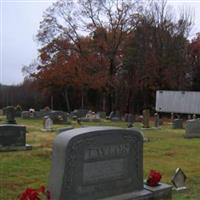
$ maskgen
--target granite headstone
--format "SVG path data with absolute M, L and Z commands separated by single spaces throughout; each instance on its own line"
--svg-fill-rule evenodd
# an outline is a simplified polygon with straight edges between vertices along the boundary
M 5 123 L 10 124 L 16 124 L 15 115 L 15 108 L 12 106 L 7 106 L 6 109 L 6 116 L 7 122 Z
M 188 120 L 187 119 L 185 128 L 186 132 L 185 137 L 188 138 L 200 138 L 200 119 L 198 118 L 199 119 Z
M 5 125 L 0 125 L 0 151 L 18 150 L 22 150 L 31 149 L 31 146 L 27 144 L 26 143 L 26 127 L 24 126 L 17 125 L 11 124 L 7 124 Z
M 133 129 L 129 130 L 125 129 L 106 127 L 89 127 L 87 128 L 74 129 L 62 133 L 57 136 L 54 142 L 53 151 L 52 164 L 49 181 L 49 189 L 54 200 L 62 200 L 66 199 L 71 200 L 89 200 L 100 199 L 104 200 L 115 199 L 123 200 L 134 199 L 149 199 L 152 193 L 144 189 L 143 182 L 143 138 L 139 131 Z

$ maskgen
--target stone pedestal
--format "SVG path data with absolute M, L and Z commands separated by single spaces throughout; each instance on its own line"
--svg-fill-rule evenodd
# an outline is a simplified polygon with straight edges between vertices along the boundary
M 159 185 L 154 187 L 149 186 L 145 185 L 144 184 L 144 188 L 152 193 L 152 197 L 149 199 L 154 200 L 162 200 L 160 199 L 164 200 L 164 199 L 168 200 L 172 198 L 172 186 L 164 183 L 159 183 Z

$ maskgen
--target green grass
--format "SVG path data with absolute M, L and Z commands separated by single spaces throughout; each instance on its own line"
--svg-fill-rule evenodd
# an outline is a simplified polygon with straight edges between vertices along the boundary
M 146 177 L 150 169 L 159 170 L 162 174 L 162 182 L 170 183 L 172 175 L 174 174 L 176 168 L 181 167 L 187 176 L 187 190 L 180 192 L 173 192 L 173 200 L 196 200 L 200 199 L 200 139 L 184 139 L 184 130 L 175 130 L 166 124 L 160 129 L 141 130 L 145 133 L 143 134 L 151 141 L 144 143 L 144 178 Z M 28 131 L 27 138 L 27 142 L 33 146 L 33 150 L 29 151 L 7 152 L 0 152 L 0 200 L 15 200 L 19 199 L 20 194 L 25 188 L 30 187 L 38 188 L 42 185 L 47 185 L 48 177 L 51 163 L 52 143 L 56 135 L 56 131 L 52 132 L 41 132 L 42 124 L 42 120 L 24 120 L 17 118 L 17 123 L 26 126 Z M 81 123 L 85 126 L 103 126 L 114 126 L 125 127 L 128 125 L 124 122 L 114 122 L 104 121 L 100 123 Z M 65 125 L 54 125 L 53 127 L 55 130 L 64 126 Z M 70 124 L 75 127 L 79 127 L 75 121 Z M 136 127 L 141 127 L 141 123 L 136 123 Z M 0 117 L 2 124 L 5 119 Z

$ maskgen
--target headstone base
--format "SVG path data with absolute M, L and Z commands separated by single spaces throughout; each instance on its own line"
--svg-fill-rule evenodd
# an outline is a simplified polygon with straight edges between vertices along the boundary
M 167 200 L 171 199 L 172 195 L 172 186 L 164 183 L 159 183 L 159 185 L 155 187 L 147 186 L 149 185 L 144 185 L 144 188 L 151 192 L 152 192 L 152 200 L 158 200 L 163 199 L 161 200 L 167 199 Z
M 32 146 L 28 144 L 25 145 L 27 146 L 1 146 L 0 148 L 0 152 L 15 151 L 21 151 L 28 150 L 32 150 Z
M 115 196 L 105 198 L 101 199 L 97 199 L 100 200 L 151 200 L 152 198 L 152 192 L 149 191 L 145 189 L 142 190 L 134 192 L 127 193 Z

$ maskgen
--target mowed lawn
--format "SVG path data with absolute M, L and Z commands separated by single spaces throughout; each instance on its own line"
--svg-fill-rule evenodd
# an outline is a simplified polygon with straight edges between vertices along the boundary
M 184 136 L 185 130 L 173 130 L 169 124 L 165 123 L 161 129 L 154 129 L 142 130 L 144 134 L 150 141 L 144 143 L 144 180 L 150 170 L 153 169 L 160 171 L 162 175 L 162 182 L 171 183 L 171 178 L 174 173 L 176 168 L 181 167 L 187 176 L 187 190 L 180 192 L 173 192 L 173 200 L 200 200 L 200 139 L 185 139 Z M 30 151 L 6 152 L 0 152 L 0 200 L 18 200 L 22 191 L 29 187 L 37 188 L 42 185 L 46 186 L 48 181 L 48 177 L 50 169 L 52 148 L 52 143 L 56 135 L 56 131 L 52 132 L 42 132 L 42 120 L 23 120 L 17 117 L 17 123 L 26 126 L 28 131 L 27 136 L 27 143 L 31 144 L 34 148 Z M 83 125 L 88 126 L 98 125 L 125 127 L 128 125 L 124 122 L 114 122 L 104 121 L 100 123 L 82 123 Z M 52 127 L 56 130 L 67 125 L 55 125 Z M 75 121 L 70 124 L 76 127 L 79 127 Z M 134 125 L 139 128 L 142 126 L 139 122 Z M 1 119 L 0 123 L 3 123 L 4 118 L 0 118 Z

